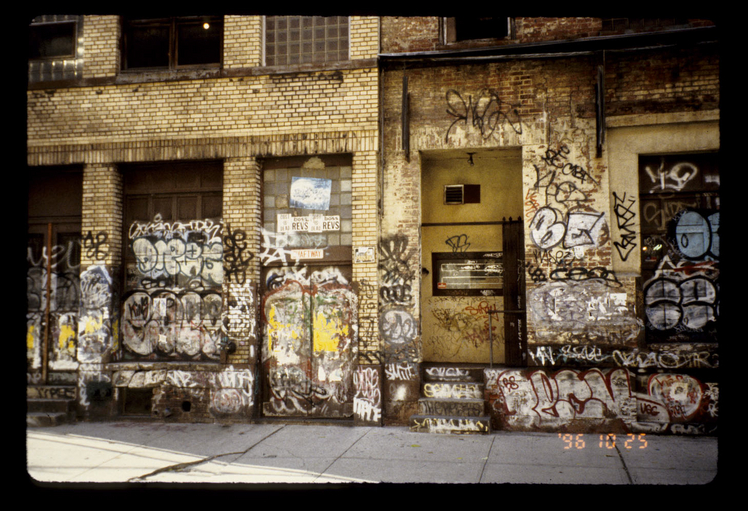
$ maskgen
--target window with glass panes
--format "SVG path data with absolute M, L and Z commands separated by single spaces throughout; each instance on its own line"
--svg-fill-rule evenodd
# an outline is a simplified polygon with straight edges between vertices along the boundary
M 124 55 L 123 64 L 125 69 L 169 69 L 199 66 L 217 66 L 221 63 L 222 51 L 223 21 L 222 16 L 197 16 L 193 17 L 133 19 L 126 19 L 124 25 Z
M 350 155 L 325 155 L 310 158 L 297 157 L 267 158 L 263 164 L 263 236 L 265 247 L 280 248 L 284 251 L 296 251 L 318 253 L 321 259 L 316 262 L 350 262 L 352 241 L 352 168 Z M 268 265 L 278 261 L 271 257 L 264 260 Z M 307 263 L 315 261 L 308 258 Z
M 30 84 L 40 82 L 62 80 L 73 80 L 81 77 L 83 66 L 83 61 L 81 52 L 83 35 L 83 16 L 63 15 L 45 15 L 34 18 L 28 28 L 28 78 Z
M 265 20 L 265 63 L 269 66 L 322 63 L 349 60 L 349 32 L 348 17 L 340 16 L 268 16 Z

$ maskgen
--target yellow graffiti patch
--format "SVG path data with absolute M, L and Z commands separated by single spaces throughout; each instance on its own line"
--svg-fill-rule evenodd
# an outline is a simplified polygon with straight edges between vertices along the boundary
M 89 317 L 86 318 L 85 331 L 86 334 L 96 333 L 102 328 L 103 324 L 103 317 L 93 318 Z
M 347 337 L 348 333 L 348 327 L 346 324 L 341 330 L 339 321 L 335 319 L 329 320 L 322 312 L 318 312 L 314 319 L 314 328 L 313 347 L 314 351 L 329 351 L 334 352 L 338 350 L 339 341 L 341 337 Z
M 68 325 L 62 325 L 60 330 L 59 341 L 59 347 L 62 349 L 73 349 L 75 346 L 75 331 Z
M 273 340 L 276 336 L 274 334 L 282 330 L 291 329 L 291 338 L 295 340 L 299 338 L 299 336 L 293 324 L 284 324 L 276 320 L 276 308 L 272 306 L 268 315 L 268 324 L 269 328 L 268 333 L 268 346 L 269 350 L 273 351 Z
M 30 325 L 28 329 L 27 334 L 27 349 L 33 349 L 34 347 L 36 334 L 35 336 L 35 329 L 36 329 L 34 325 Z

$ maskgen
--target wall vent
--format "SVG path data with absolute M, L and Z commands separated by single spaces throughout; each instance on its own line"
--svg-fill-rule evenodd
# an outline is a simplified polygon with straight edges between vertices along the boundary
M 444 203 L 448 205 L 464 204 L 464 186 L 460 184 L 461 185 L 445 185 L 444 190 Z
M 457 184 L 455 185 L 445 185 L 444 190 L 444 205 L 456 205 L 472 203 L 480 203 L 480 185 Z

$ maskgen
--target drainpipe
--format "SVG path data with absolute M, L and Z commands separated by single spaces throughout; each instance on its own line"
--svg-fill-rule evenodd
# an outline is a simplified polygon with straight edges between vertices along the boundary
M 44 334 L 42 342 L 42 380 L 43 384 L 47 384 L 48 370 L 48 357 L 51 308 L 51 289 L 52 281 L 51 277 L 52 239 L 52 223 L 48 223 L 47 230 L 47 240 L 45 249 L 47 253 L 46 270 L 46 293 L 45 316 L 45 325 Z

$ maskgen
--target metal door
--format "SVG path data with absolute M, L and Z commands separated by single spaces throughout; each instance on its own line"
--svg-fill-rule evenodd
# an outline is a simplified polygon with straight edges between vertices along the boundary
M 504 279 L 504 316 L 506 351 L 505 356 L 507 365 L 517 366 L 526 364 L 526 320 L 525 297 L 524 254 L 524 243 L 523 224 L 521 219 L 515 221 L 511 221 L 503 223 Z
M 77 367 L 77 344 L 80 289 L 79 275 L 80 255 L 80 232 L 58 232 L 62 226 L 49 223 L 45 234 L 30 232 L 27 261 L 27 362 L 30 384 L 73 383 Z M 79 229 L 79 225 L 72 228 Z
M 27 381 L 32 385 L 55 384 L 72 384 L 77 381 L 78 357 L 78 322 L 80 302 L 80 266 L 82 243 L 81 232 L 82 176 L 79 168 L 54 168 L 41 170 L 37 169 L 29 170 L 28 176 L 27 243 L 27 265 L 26 269 L 27 291 L 26 332 L 27 354 Z
M 263 334 L 262 358 L 263 382 L 263 412 L 264 416 L 331 418 L 351 417 L 353 412 L 353 379 L 357 350 L 357 298 L 350 285 L 350 267 L 334 267 L 324 268 L 304 267 L 300 269 L 270 268 L 265 270 L 262 306 Z

